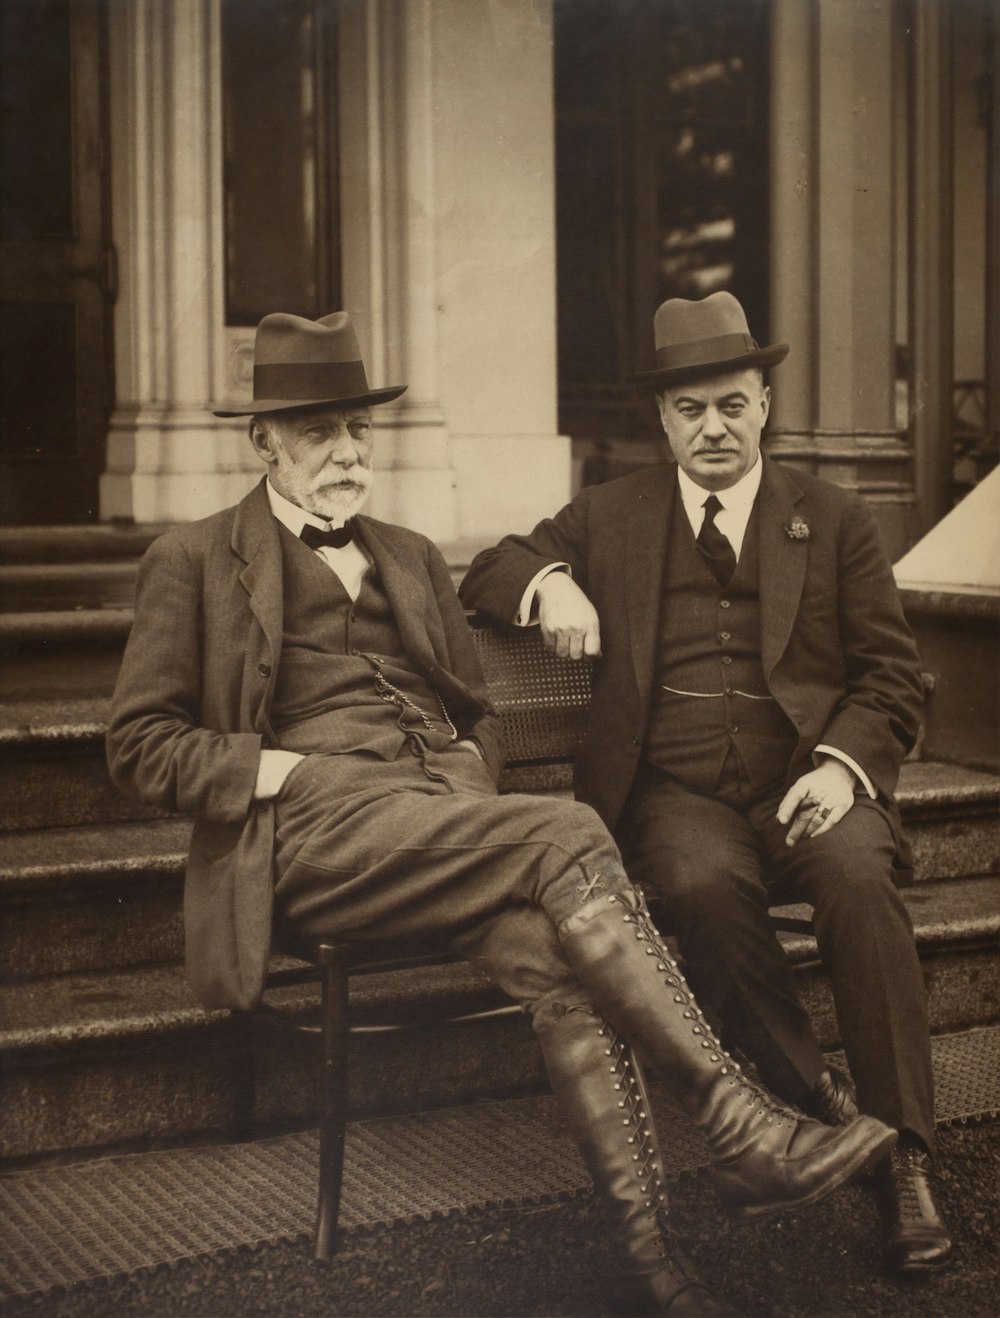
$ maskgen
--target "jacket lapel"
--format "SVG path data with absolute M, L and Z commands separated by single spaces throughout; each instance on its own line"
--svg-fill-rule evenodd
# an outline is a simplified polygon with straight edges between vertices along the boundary
M 761 617 L 761 650 L 764 673 L 767 679 L 787 646 L 797 615 L 804 584 L 808 559 L 808 539 L 793 539 L 787 532 L 797 514 L 796 506 L 803 497 L 803 491 L 793 473 L 765 458 L 759 501 L 759 582 Z
M 266 722 L 263 712 L 267 707 L 281 652 L 283 629 L 282 560 L 278 529 L 267 498 L 265 482 L 261 482 L 237 507 L 231 541 L 232 550 L 245 562 L 238 578 L 249 597 L 249 605 L 261 629 L 260 646 L 247 645 L 247 662 L 256 667 L 258 650 L 268 658 L 271 670 L 271 680 L 261 694 L 261 699 L 253 718 L 254 727 L 260 729 Z
M 626 518 L 625 584 L 629 634 L 637 687 L 644 702 L 652 686 L 658 627 L 661 587 L 676 485 L 675 466 L 671 463 L 654 470 L 655 477 L 629 509 Z

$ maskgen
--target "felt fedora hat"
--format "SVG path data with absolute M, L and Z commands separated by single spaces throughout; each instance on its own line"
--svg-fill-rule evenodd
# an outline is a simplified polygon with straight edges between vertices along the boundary
M 287 313 L 271 313 L 261 320 L 255 336 L 253 378 L 253 401 L 241 407 L 214 411 L 220 417 L 244 416 L 315 406 L 363 406 L 389 402 L 402 394 L 407 386 L 396 386 L 374 389 L 369 386 L 356 334 L 348 313 L 339 311 L 313 321 Z
M 658 308 L 654 320 L 654 335 L 657 366 L 655 370 L 635 374 L 630 377 L 632 382 L 655 388 L 664 387 L 695 377 L 730 372 L 752 367 L 766 368 L 778 364 L 787 354 L 790 346 L 781 343 L 761 348 L 750 334 L 744 310 L 737 298 L 727 291 L 718 291 L 700 300 L 669 299 Z

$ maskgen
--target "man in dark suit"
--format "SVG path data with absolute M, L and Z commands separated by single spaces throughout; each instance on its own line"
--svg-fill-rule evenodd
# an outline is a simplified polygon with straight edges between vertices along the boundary
M 150 547 L 139 572 L 135 621 L 112 703 L 108 740 L 110 770 L 121 787 L 155 806 L 196 816 L 185 887 L 186 954 L 191 981 L 206 1007 L 250 1008 L 258 999 L 272 942 L 272 918 L 299 936 L 349 938 L 433 937 L 477 962 L 531 1014 L 553 1086 L 597 1186 L 615 1210 L 629 1275 L 643 1305 L 674 1317 L 733 1313 L 707 1290 L 669 1241 L 657 1140 L 627 1036 L 657 1064 L 716 1154 L 718 1189 L 735 1210 L 750 1217 L 816 1201 L 886 1155 L 896 1135 L 868 1117 L 842 1130 L 791 1114 L 739 1071 L 714 1039 L 622 868 L 618 852 L 593 810 L 576 802 L 496 795 L 503 748 L 466 621 L 441 555 L 424 536 L 357 514 L 372 484 L 372 407 L 401 395 L 403 387 L 370 389 L 350 318 L 337 312 L 316 322 L 281 314 L 264 317 L 255 342 L 254 401 L 246 409 L 250 437 L 268 475 L 237 507 L 167 533 Z
M 909 920 L 895 885 L 907 875 L 907 850 L 893 796 L 902 759 L 914 742 L 923 698 L 916 654 L 875 523 L 863 499 L 826 482 L 784 469 L 758 453 L 771 397 L 762 372 L 785 358 L 787 345 L 757 347 L 737 299 L 722 291 L 700 301 L 670 300 L 655 315 L 657 369 L 635 378 L 655 391 L 673 464 L 585 490 L 554 518 L 477 556 L 459 592 L 466 604 L 504 622 L 539 623 L 547 643 L 563 656 L 597 658 L 589 726 L 576 763 L 576 798 L 593 805 L 621 843 L 631 877 L 662 897 L 698 998 L 781 1096 L 826 1120 L 848 1119 L 858 1110 L 848 1082 L 824 1063 L 766 912 L 775 900 L 810 902 L 820 953 L 830 971 L 841 1031 L 862 1108 L 901 1131 L 900 1145 L 882 1177 L 888 1264 L 914 1274 L 945 1266 L 953 1249 L 931 1191 L 934 1126 L 930 1049 L 923 983 Z

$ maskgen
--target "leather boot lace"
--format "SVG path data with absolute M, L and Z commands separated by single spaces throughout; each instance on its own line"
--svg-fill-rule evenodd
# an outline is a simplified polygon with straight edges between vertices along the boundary
M 622 1114 L 622 1126 L 628 1130 L 627 1143 L 632 1150 L 631 1159 L 648 1214 L 657 1230 L 664 1235 L 669 1229 L 669 1214 L 663 1169 L 651 1125 L 646 1094 L 632 1060 L 630 1048 L 621 1035 L 606 1022 L 600 1022 L 598 1033 L 606 1045 L 604 1050 L 613 1087 L 618 1096 L 617 1105 Z M 660 1252 L 667 1261 L 661 1240 Z
M 750 1079 L 722 1046 L 700 1009 L 675 959 L 671 956 L 652 920 L 642 893 L 630 884 L 620 886 L 608 895 L 608 901 L 624 907 L 623 922 L 634 927 L 636 940 L 646 943 L 645 955 L 657 958 L 655 969 L 664 979 L 665 987 L 672 991 L 674 1004 L 682 1008 L 684 1018 L 690 1021 L 692 1034 L 698 1037 L 711 1062 L 719 1065 L 720 1074 L 727 1077 L 730 1086 L 739 1088 L 749 1107 L 761 1113 L 769 1125 L 801 1124 L 802 1116 Z

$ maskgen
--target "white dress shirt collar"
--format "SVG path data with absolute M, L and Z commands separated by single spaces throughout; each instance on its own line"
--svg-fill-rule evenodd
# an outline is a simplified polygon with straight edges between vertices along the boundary
M 734 485 L 726 489 L 714 492 L 722 506 L 715 519 L 715 525 L 729 539 L 738 560 L 740 555 L 746 530 L 762 478 L 763 465 L 759 452 L 754 466 Z M 704 503 L 712 492 L 698 485 L 678 466 L 677 470 L 678 484 L 684 509 L 695 536 L 699 534 L 704 518 Z

